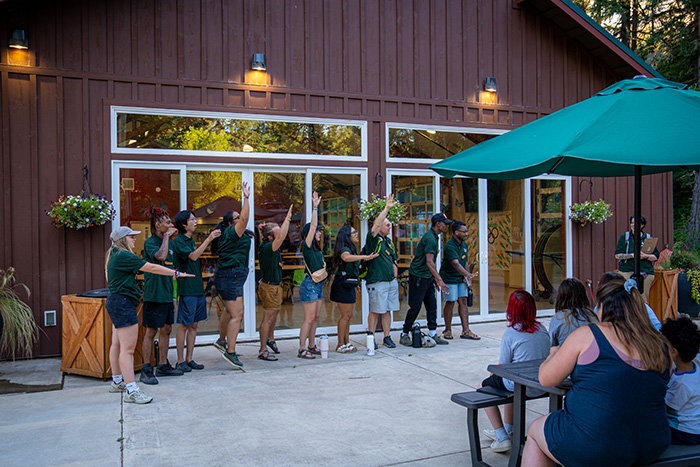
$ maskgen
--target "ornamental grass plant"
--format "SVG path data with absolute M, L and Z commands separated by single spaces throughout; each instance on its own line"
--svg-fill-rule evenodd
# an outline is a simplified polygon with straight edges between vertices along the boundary
M 77 195 L 60 195 L 57 200 L 51 203 L 51 209 L 46 211 L 46 215 L 53 218 L 52 223 L 56 228 L 63 226 L 76 229 L 80 229 L 95 226 L 100 226 L 112 221 L 115 217 L 116 213 L 111 200 L 104 196 L 97 194 L 86 194 L 83 190 Z
M 33 347 L 37 337 L 38 329 L 31 308 L 22 300 L 17 292 L 18 288 L 24 290 L 29 297 L 30 292 L 28 287 L 23 284 L 16 284 L 14 268 L 10 267 L 6 270 L 0 270 L 0 317 L 2 321 L 0 340 L 0 354 L 4 355 L 11 354 L 14 361 L 17 353 L 27 356 L 31 356 L 33 352 Z

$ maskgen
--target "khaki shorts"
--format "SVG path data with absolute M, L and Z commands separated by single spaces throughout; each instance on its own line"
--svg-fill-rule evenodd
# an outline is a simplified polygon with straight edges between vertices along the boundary
M 369 311 L 378 314 L 383 314 L 389 311 L 398 311 L 400 307 L 398 295 L 398 283 L 395 278 L 393 281 L 379 282 L 367 285 L 367 288 L 369 296 Z
M 271 285 L 264 282 L 259 282 L 258 293 L 263 309 L 272 310 L 280 310 L 283 296 L 282 291 L 282 287 L 279 285 Z

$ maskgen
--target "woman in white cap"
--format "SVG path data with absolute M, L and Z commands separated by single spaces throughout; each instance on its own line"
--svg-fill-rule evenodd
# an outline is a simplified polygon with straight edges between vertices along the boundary
M 141 291 L 136 282 L 136 273 L 141 272 L 177 277 L 192 277 L 192 276 L 163 266 L 147 262 L 133 253 L 135 238 L 140 232 L 125 226 L 120 226 L 111 233 L 112 244 L 106 254 L 105 271 L 109 289 L 109 293 L 106 303 L 106 309 L 113 324 L 112 331 L 112 341 L 109 354 L 113 380 L 110 386 L 109 392 L 126 392 L 124 402 L 143 404 L 151 402 L 152 398 L 141 391 L 135 381 L 133 366 L 134 352 L 138 337 L 138 318 L 136 308 L 141 298 Z

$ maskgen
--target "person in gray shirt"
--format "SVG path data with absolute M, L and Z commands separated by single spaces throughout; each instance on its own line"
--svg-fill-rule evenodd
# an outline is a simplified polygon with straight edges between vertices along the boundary
M 552 347 L 561 345 L 568 336 L 577 328 L 586 324 L 598 322 L 597 316 L 590 307 L 590 302 L 588 298 L 584 284 L 579 280 L 575 278 L 568 278 L 562 281 L 558 290 L 555 306 L 555 314 L 550 321 L 549 332 Z

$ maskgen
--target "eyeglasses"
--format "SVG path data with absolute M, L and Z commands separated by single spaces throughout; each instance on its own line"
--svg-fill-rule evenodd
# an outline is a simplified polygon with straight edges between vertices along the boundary
M 240 219 L 240 216 L 232 218 L 232 222 Z
M 195 221 L 195 223 L 198 219 L 196 217 L 192 217 L 188 219 L 188 223 L 190 221 Z
M 455 232 L 463 234 L 467 234 L 468 232 L 468 230 L 458 230 Z
M 358 233 L 358 231 L 354 230 L 352 232 L 351 230 L 351 235 L 357 235 Z

